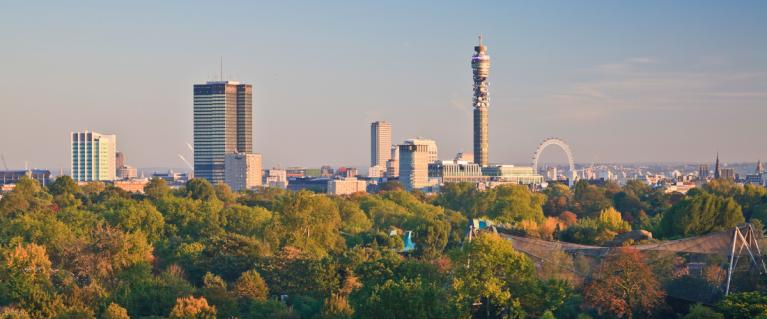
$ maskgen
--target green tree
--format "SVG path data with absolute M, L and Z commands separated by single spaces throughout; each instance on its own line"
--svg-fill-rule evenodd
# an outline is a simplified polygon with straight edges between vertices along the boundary
M 214 188 L 215 189 L 216 197 L 220 200 L 227 204 L 231 204 L 236 202 L 237 198 L 237 194 L 235 194 L 227 184 L 219 182 L 221 183 L 216 184 Z
M 30 314 L 26 311 L 27 310 L 10 307 L 6 307 L 0 310 L 0 319 L 30 319 Z
M 504 185 L 496 188 L 494 202 L 488 214 L 493 219 L 506 223 L 514 223 L 526 220 L 532 220 L 540 223 L 544 218 L 542 206 L 546 196 L 532 192 L 527 186 L 521 185 Z
M 573 211 L 580 216 L 585 217 L 593 217 L 603 210 L 611 206 L 611 200 L 608 198 L 604 189 L 597 186 L 588 184 L 588 182 L 582 180 L 577 182 L 574 188 L 574 207 Z
M 147 241 L 142 232 L 126 233 L 118 229 L 106 226 L 93 229 L 88 241 L 75 243 L 68 251 L 64 264 L 69 268 L 74 270 L 74 274 L 85 280 L 99 280 L 103 282 L 113 282 L 117 273 L 132 266 L 143 263 L 150 263 L 154 260 L 153 248 Z
M 204 297 L 196 298 L 192 296 L 187 297 L 178 298 L 175 305 L 171 311 L 169 318 L 172 319 L 215 319 L 217 312 L 215 306 L 209 306 L 207 301 Z
M 52 318 L 56 313 L 56 297 L 51 280 L 52 266 L 44 247 L 33 244 L 19 245 L 7 251 L 3 251 L 0 261 L 0 304 L 5 305 L 16 304 L 35 318 Z
M 541 192 L 546 196 L 546 200 L 543 205 L 542 209 L 546 216 L 558 216 L 564 212 L 570 210 L 572 205 L 573 194 L 570 188 L 566 185 L 558 183 L 554 183 Z
M 416 231 L 415 241 L 416 247 L 416 254 L 421 257 L 427 260 L 432 260 L 437 258 L 442 252 L 447 244 L 450 231 L 450 224 L 449 222 L 437 219 L 426 219 L 418 227 Z
M 681 319 L 724 319 L 724 315 L 715 311 L 708 307 L 704 306 L 700 304 L 696 304 L 691 306 L 689 312 Z
M 607 256 L 596 275 L 584 287 L 584 299 L 590 307 L 596 309 L 598 313 L 618 318 L 633 318 L 637 316 L 646 316 L 652 313 L 662 302 L 665 295 L 659 283 L 643 260 L 642 256 L 637 250 L 629 248 L 621 248 Z
M 339 199 L 337 202 L 342 221 L 342 231 L 351 234 L 358 234 L 368 230 L 372 227 L 372 223 L 365 213 L 359 207 L 356 203 L 349 200 Z
M 450 306 L 447 292 L 439 285 L 433 282 L 426 282 L 418 277 L 413 279 L 386 280 L 383 284 L 375 285 L 365 299 L 355 305 L 356 310 L 355 317 L 360 318 L 380 318 L 384 319 L 407 318 L 450 318 L 457 317 Z
M 454 271 L 453 288 L 456 292 L 454 297 L 458 308 L 466 312 L 470 311 L 475 303 L 482 303 L 481 312 L 494 312 L 498 313 L 502 311 L 519 316 L 522 315 L 522 298 L 526 293 L 527 288 L 536 283 L 534 264 L 528 257 L 512 248 L 511 243 L 495 234 L 483 233 L 467 244 L 453 258 L 455 267 Z
M 201 251 L 194 254 L 190 260 L 191 264 L 182 264 L 189 273 L 190 277 L 193 281 L 197 281 L 201 279 L 205 272 L 209 270 L 214 270 L 227 281 L 234 281 L 244 272 L 252 268 L 260 256 L 268 254 L 268 248 L 264 243 L 252 237 L 240 235 L 232 233 L 225 233 L 209 238 L 205 241 Z
M 103 319 L 130 319 L 127 310 L 119 305 L 112 302 L 103 312 L 100 318 Z
M 76 196 L 80 193 L 80 189 L 76 182 L 69 176 L 64 175 L 59 177 L 53 182 L 48 185 L 48 191 L 54 198 L 54 200 L 60 208 L 73 207 L 80 206 L 81 202 Z
M 480 191 L 473 183 L 463 182 L 459 183 L 448 183 L 441 187 L 439 196 L 434 201 L 435 204 L 462 213 L 469 218 L 476 218 L 485 215 L 489 209 L 492 203 L 491 197 L 495 194 L 492 190 L 484 192 Z
M 259 238 L 263 238 L 265 228 L 273 217 L 273 213 L 261 207 L 249 207 L 235 204 L 225 208 L 221 212 L 221 222 L 223 227 L 226 231 L 246 236 L 251 236 Z
M 115 198 L 95 207 L 96 211 L 101 212 L 105 218 L 112 226 L 117 227 L 126 232 L 133 232 L 140 231 L 147 236 L 147 239 L 152 242 L 157 241 L 162 235 L 164 228 L 165 220 L 161 213 L 157 210 L 153 204 L 148 201 L 138 201 L 119 198 Z
M 187 198 L 168 197 L 155 202 L 157 208 L 165 218 L 165 229 L 170 237 L 178 237 L 192 241 L 212 236 L 221 233 L 221 215 L 222 206 L 220 201 L 212 201 L 204 202 Z
M 0 216 L 7 215 L 16 216 L 28 212 L 39 210 L 48 211 L 52 203 L 51 197 L 48 193 L 44 192 L 37 181 L 28 177 L 24 176 L 16 184 L 15 188 L 10 193 L 4 194 L 0 202 Z
M 233 292 L 237 297 L 257 301 L 264 301 L 267 299 L 269 292 L 268 288 L 265 282 L 257 271 L 253 269 L 245 272 L 238 278 L 233 288 Z
M 733 293 L 724 298 L 717 306 L 717 309 L 725 315 L 725 317 L 733 319 L 739 319 L 756 318 L 761 315 L 767 315 L 767 295 L 761 292 L 755 291 L 751 292 Z
M 744 218 L 740 206 L 730 197 L 723 197 L 704 192 L 699 192 L 675 204 L 664 214 L 660 224 L 662 233 L 667 237 L 685 237 L 705 234 L 711 232 L 719 231 L 734 227 L 738 224 L 744 222 Z
M 193 178 L 187 182 L 186 189 L 187 195 L 193 199 L 207 201 L 217 199 L 215 190 L 211 183 L 205 179 L 201 178 Z
M 767 216 L 767 188 L 757 185 L 748 184 L 744 186 L 742 194 L 735 198 L 738 203 L 742 206 L 744 216 L 747 221 L 754 217 L 761 219 Z
M 276 243 L 278 247 L 287 246 L 297 247 L 314 256 L 323 256 L 332 251 L 336 251 L 343 248 L 344 241 L 339 232 L 341 224 L 341 218 L 337 206 L 329 197 L 316 195 L 306 191 L 290 193 L 278 200 L 274 222 L 270 229 L 270 242 Z
M 170 195 L 171 190 L 167 183 L 164 179 L 157 177 L 153 177 L 147 184 L 144 188 L 144 192 L 150 199 L 158 200 L 165 197 Z

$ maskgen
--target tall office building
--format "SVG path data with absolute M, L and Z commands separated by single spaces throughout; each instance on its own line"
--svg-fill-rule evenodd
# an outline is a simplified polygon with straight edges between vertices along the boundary
M 233 153 L 225 155 L 225 183 L 230 186 L 233 191 L 238 191 L 251 189 L 262 185 L 262 159 L 260 154 Z
M 488 109 L 489 105 L 488 92 L 488 77 L 490 66 L 490 58 L 486 51 L 486 46 L 482 45 L 482 36 L 480 35 L 478 45 L 473 48 L 475 52 L 471 60 L 471 65 L 473 72 L 473 114 L 474 118 L 473 129 L 473 143 L 475 162 L 481 166 L 488 166 L 488 153 L 489 149 L 488 138 Z
M 391 139 L 391 123 L 384 121 L 378 121 L 371 123 L 371 162 L 370 166 L 373 167 L 377 166 L 382 168 L 386 168 L 386 163 L 391 157 L 391 153 L 390 151 L 392 142 Z
M 430 186 L 428 172 L 428 164 L 436 160 L 436 144 L 433 140 L 417 139 L 411 139 L 399 146 L 399 182 L 403 185 L 406 190 L 410 191 L 416 189 L 421 189 Z
M 108 181 L 115 180 L 116 170 L 115 156 L 116 142 L 116 135 L 107 135 L 94 132 L 84 131 L 86 132 L 74 132 L 70 133 L 71 143 L 71 176 L 76 181 Z
M 225 155 L 235 153 L 252 153 L 252 85 L 230 81 L 212 81 L 205 84 L 194 84 L 194 171 L 195 177 L 204 178 L 215 184 L 225 181 Z

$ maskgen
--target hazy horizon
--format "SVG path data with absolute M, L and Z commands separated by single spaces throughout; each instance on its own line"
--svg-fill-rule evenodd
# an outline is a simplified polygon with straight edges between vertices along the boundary
M 717 150 L 723 163 L 750 163 L 767 158 L 767 1 L 724 3 L 697 1 L 623 3 L 605 1 L 528 3 L 524 2 L 453 3 L 435 2 L 344 3 L 335 1 L 269 3 L 156 2 L 107 3 L 42 1 L 5 3 L 0 11 L 0 36 L 3 40 L 0 62 L 0 150 L 11 168 L 22 168 L 25 161 L 39 168 L 59 169 L 68 167 L 69 131 L 88 130 L 117 135 L 117 149 L 126 153 L 128 165 L 139 167 L 185 167 L 178 154 L 192 160 L 187 144 L 192 141 L 192 84 L 219 79 L 219 57 L 223 57 L 224 78 L 253 84 L 254 151 L 263 154 L 265 167 L 340 165 L 362 167 L 369 161 L 369 123 L 378 119 L 392 122 L 393 144 L 418 135 L 437 140 L 441 158 L 452 159 L 457 151 L 471 151 L 471 70 L 469 64 L 477 34 L 482 33 L 492 61 L 490 72 L 490 162 L 527 163 L 543 138 L 558 137 L 568 142 L 578 163 L 624 163 L 713 163 Z M 552 147 L 541 160 L 561 162 L 564 156 Z

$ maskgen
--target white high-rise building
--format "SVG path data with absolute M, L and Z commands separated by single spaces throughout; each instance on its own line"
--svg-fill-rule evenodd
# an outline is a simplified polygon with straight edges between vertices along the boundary
M 391 159 L 391 155 L 390 151 L 392 142 L 391 141 L 391 130 L 392 128 L 390 123 L 385 121 L 377 121 L 372 123 L 371 124 L 371 167 L 378 167 L 385 168 L 388 160 Z
M 107 135 L 94 132 L 84 131 L 86 132 L 74 132 L 70 133 L 71 143 L 71 156 L 70 160 L 71 175 L 74 180 L 79 182 L 96 181 L 111 181 L 116 179 L 116 161 L 115 157 L 116 151 L 116 135 Z
M 260 154 L 234 153 L 232 154 L 227 154 L 225 158 L 225 183 L 234 191 L 248 190 L 262 185 L 262 158 Z

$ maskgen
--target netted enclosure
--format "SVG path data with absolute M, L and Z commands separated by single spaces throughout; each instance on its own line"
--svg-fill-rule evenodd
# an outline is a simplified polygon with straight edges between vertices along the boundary
M 650 268 L 652 273 L 660 283 L 667 296 L 695 303 L 713 304 L 730 293 L 764 289 L 767 285 L 767 268 L 764 261 L 764 253 L 759 247 L 764 247 L 765 241 L 759 233 L 748 223 L 728 230 L 697 237 L 663 241 L 653 240 L 641 242 L 635 245 L 610 247 L 582 245 L 558 241 L 550 241 L 525 237 L 510 231 L 488 227 L 480 231 L 493 231 L 512 242 L 515 249 L 524 252 L 534 260 L 541 276 L 566 280 L 577 286 L 594 277 L 603 271 L 604 261 L 614 255 L 627 250 L 637 251 L 645 265 Z M 469 239 L 478 231 L 477 227 L 469 232 Z

